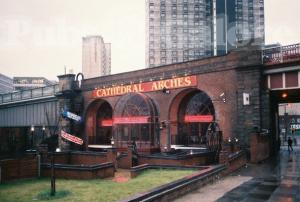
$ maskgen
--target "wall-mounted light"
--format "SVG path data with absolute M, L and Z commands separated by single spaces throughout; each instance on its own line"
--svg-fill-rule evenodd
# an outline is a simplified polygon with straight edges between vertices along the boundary
M 113 136 L 111 139 L 111 145 L 113 146 L 115 143 Z
M 160 126 L 160 130 L 161 130 L 165 128 L 166 128 L 166 121 L 161 121 Z
M 34 131 L 35 129 L 33 125 L 32 125 L 30 129 L 31 133 L 31 150 L 33 148 L 34 142 Z
M 283 98 L 287 98 L 288 96 L 288 94 L 286 93 L 282 93 L 281 97 Z
M 224 103 L 226 102 L 226 97 L 224 92 L 222 92 L 219 96 Z
M 170 94 L 170 90 L 165 87 L 162 89 L 162 91 L 163 93 Z

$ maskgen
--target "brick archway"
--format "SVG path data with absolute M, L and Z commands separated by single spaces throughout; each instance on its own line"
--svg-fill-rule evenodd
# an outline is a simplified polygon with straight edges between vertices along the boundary
M 109 144 L 109 140 L 104 140 L 102 136 L 100 135 L 108 129 L 108 131 L 111 130 L 109 135 L 110 137 L 105 138 L 107 139 L 111 138 L 112 133 L 112 129 L 111 129 L 106 128 L 105 131 L 101 130 L 104 128 L 100 126 L 102 120 L 105 119 L 107 120 L 112 118 L 113 114 L 113 111 L 111 106 L 110 103 L 103 99 L 98 99 L 89 104 L 87 108 L 85 116 L 85 134 L 86 134 L 85 138 L 86 148 L 87 148 L 89 144 Z M 105 115 L 104 116 L 101 112 L 101 108 L 107 108 L 105 109 L 109 112 Z
M 211 99 L 205 92 L 200 90 L 196 88 L 189 88 L 191 89 L 186 89 L 177 94 L 171 103 L 169 111 L 170 137 L 170 144 L 191 145 L 199 145 L 206 144 L 206 135 L 208 126 L 210 122 L 214 121 L 215 117 L 215 111 L 214 106 Z
M 144 151 L 157 150 L 159 147 L 159 134 L 158 113 L 157 109 L 154 103 L 151 98 L 141 93 L 130 93 L 121 97 L 116 104 L 114 110 L 114 136 L 116 144 L 118 148 L 127 148 L 129 143 L 134 140 L 136 143 L 138 151 Z

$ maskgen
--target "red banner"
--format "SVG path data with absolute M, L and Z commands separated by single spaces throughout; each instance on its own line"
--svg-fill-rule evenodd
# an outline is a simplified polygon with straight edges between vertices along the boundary
M 103 121 L 102 119 L 100 125 L 104 127 L 109 127 L 113 125 L 113 120 L 111 119 L 104 119 Z
M 81 145 L 83 144 L 83 140 L 77 137 L 67 133 L 63 131 L 61 131 L 61 137 L 67 140 L 77 144 Z
M 185 77 L 181 77 L 169 79 L 150 82 L 149 82 L 127 85 L 114 86 L 106 88 L 102 88 L 94 90 L 93 89 L 92 96 L 94 98 L 105 97 L 122 95 L 125 94 L 133 92 L 137 93 L 140 92 L 149 92 L 154 91 L 163 90 L 164 88 L 169 89 L 183 88 L 186 87 L 197 86 L 197 77 L 195 76 L 187 76 Z
M 149 123 L 149 118 L 151 117 L 147 116 L 137 116 L 135 117 L 114 117 L 113 120 L 113 124 L 142 124 Z
M 213 121 L 213 116 L 211 115 L 186 115 L 184 118 L 184 122 L 188 123 L 192 122 L 199 123 L 209 123 Z

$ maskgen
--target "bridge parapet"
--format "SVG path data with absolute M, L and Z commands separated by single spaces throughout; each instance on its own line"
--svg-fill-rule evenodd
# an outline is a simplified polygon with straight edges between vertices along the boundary
M 300 61 L 300 43 L 297 44 L 289 45 L 285 46 L 281 46 L 270 48 L 264 49 L 262 52 L 262 57 L 264 65 L 272 65 L 291 62 L 298 61 Z
M 58 91 L 59 93 L 59 86 L 57 83 L 56 85 L 52 85 L 43 87 L 26 90 L 9 93 L 0 95 L 0 105 L 18 101 L 23 101 L 37 98 L 41 98 L 50 96 L 54 96 Z

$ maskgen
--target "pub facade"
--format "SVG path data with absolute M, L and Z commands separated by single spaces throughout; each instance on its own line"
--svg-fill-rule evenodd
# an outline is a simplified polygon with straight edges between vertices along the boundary
M 262 103 L 263 85 L 261 81 L 262 75 L 261 52 L 254 47 L 248 47 L 231 52 L 227 55 L 151 68 L 130 72 L 82 80 L 80 95 L 83 101 L 82 114 L 83 120 L 82 138 L 86 149 L 99 145 L 113 145 L 120 150 L 125 149 L 129 146 L 130 142 L 134 141 L 139 152 L 150 153 L 161 151 L 168 151 L 175 146 L 200 147 L 207 144 L 211 130 L 221 130 L 224 141 L 235 138 L 245 145 L 248 144 L 249 136 L 253 131 L 269 127 L 267 118 L 262 118 L 263 113 L 267 115 L 263 110 Z M 249 97 L 245 103 L 245 95 Z

